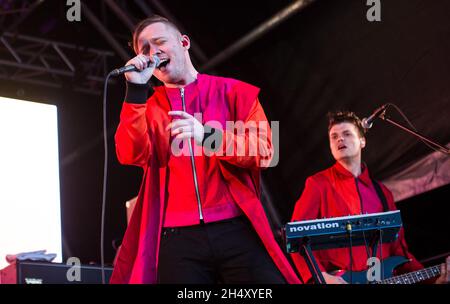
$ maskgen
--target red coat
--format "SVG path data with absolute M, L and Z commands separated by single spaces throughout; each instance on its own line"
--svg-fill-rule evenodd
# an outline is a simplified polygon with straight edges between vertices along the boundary
M 377 195 L 366 167 L 358 178 L 358 186 L 362 199 L 362 203 L 358 194 L 356 180 L 351 173 L 338 163 L 335 165 L 308 178 L 303 192 L 300 198 L 296 203 L 291 221 L 296 221 L 361 214 L 363 205 L 364 212 L 372 213 L 377 212 L 383 212 L 382 204 Z M 318 250 L 313 252 L 322 271 L 343 270 L 349 270 L 349 248 L 340 248 L 338 249 Z M 406 257 L 413 260 L 400 268 L 400 272 L 409 272 L 424 268 L 408 250 L 404 235 L 404 231 L 402 227 L 396 242 L 382 244 L 383 258 L 397 255 Z M 353 271 L 361 271 L 367 269 L 367 254 L 365 246 L 354 246 L 353 251 Z M 312 278 L 304 259 L 296 252 L 292 257 L 296 266 L 305 282 Z M 387 200 L 389 210 L 396 210 L 392 194 L 385 186 L 381 185 L 382 190 Z M 378 248 L 378 258 L 380 252 Z
M 116 133 L 116 149 L 119 161 L 123 164 L 142 166 L 144 174 L 136 205 L 119 252 L 111 279 L 111 283 L 157 283 L 157 275 L 158 255 L 165 199 L 167 162 L 170 154 L 169 147 L 169 133 L 165 129 L 171 120 L 167 113 L 171 109 L 164 91 L 164 87 L 156 87 L 155 92 L 146 104 L 133 104 L 125 102 L 122 109 L 119 126 Z M 270 255 L 288 283 L 301 283 L 274 238 L 271 228 L 259 199 L 259 156 L 211 156 L 221 158 L 220 168 L 233 199 L 249 219 Z M 197 78 L 203 112 L 204 122 L 213 120 L 218 121 L 224 126 L 226 121 L 268 121 L 257 98 L 260 89 L 236 80 L 199 74 Z M 228 143 L 236 139 L 234 134 L 224 133 Z M 267 137 L 266 147 L 271 150 L 270 131 Z M 255 140 L 246 135 L 246 142 Z

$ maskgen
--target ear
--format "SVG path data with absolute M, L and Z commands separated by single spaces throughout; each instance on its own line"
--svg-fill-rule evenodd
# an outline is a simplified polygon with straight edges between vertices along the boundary
M 181 43 L 184 48 L 189 49 L 191 44 L 190 43 L 190 38 L 186 35 L 182 35 L 181 38 Z
M 361 148 L 364 148 L 366 145 L 366 139 L 363 137 L 360 138 Z

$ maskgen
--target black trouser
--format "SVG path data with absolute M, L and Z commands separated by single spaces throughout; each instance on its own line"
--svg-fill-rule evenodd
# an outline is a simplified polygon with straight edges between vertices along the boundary
M 194 226 L 171 228 L 164 228 L 162 233 L 159 256 L 158 275 L 158 283 L 169 283 L 173 284 L 194 283 L 212 284 L 217 283 L 239 283 L 282 284 L 286 282 L 271 258 L 248 220 L 244 216 L 233 219 Z

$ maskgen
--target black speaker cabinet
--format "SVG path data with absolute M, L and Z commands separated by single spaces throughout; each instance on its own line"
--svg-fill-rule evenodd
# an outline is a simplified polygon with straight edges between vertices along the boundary
M 97 265 L 81 265 L 77 267 L 72 265 L 68 265 L 59 263 L 54 263 L 27 261 L 21 261 L 10 265 L 2 270 L 1 271 L 1 276 L 0 283 L 5 284 L 102 284 L 102 276 L 101 267 Z M 105 271 L 105 281 L 108 283 L 112 273 L 112 267 L 104 267 Z

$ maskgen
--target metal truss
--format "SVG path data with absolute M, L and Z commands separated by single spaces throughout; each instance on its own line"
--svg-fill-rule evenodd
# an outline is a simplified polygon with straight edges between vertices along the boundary
M 98 95 L 102 93 L 102 86 L 107 70 L 107 59 L 114 56 L 113 52 L 84 47 L 20 34 L 18 28 L 45 0 L 0 0 L 0 78 L 13 81 L 29 83 L 57 88 L 69 88 L 75 91 Z
M 102 84 L 107 73 L 107 58 L 118 54 L 124 61 L 129 59 L 131 55 L 127 51 L 89 8 L 86 2 L 82 5 L 84 15 L 94 27 L 109 44 L 113 48 L 114 52 L 91 49 L 84 49 L 77 46 L 18 34 L 14 34 L 17 26 L 25 20 L 44 0 L 25 1 L 0 0 L 0 27 L 7 30 L 2 33 L 0 29 L 0 78 L 44 85 L 54 87 L 70 86 L 73 90 L 91 94 L 100 94 Z M 201 64 L 200 71 L 210 70 L 248 45 L 289 17 L 310 4 L 314 0 L 296 0 L 284 9 L 215 56 L 209 60 L 197 45 L 193 45 L 194 56 Z M 106 5 L 120 20 L 131 31 L 135 24 L 133 16 L 128 15 L 121 5 L 114 0 L 102 0 L 102 6 Z M 175 20 L 170 11 L 158 0 L 151 0 L 152 4 L 166 15 L 170 15 Z M 134 1 L 147 15 L 152 13 L 147 4 L 141 0 Z M 183 26 L 176 21 L 181 28 Z
M 30 83 L 52 87 L 61 88 L 69 86 L 75 91 L 99 95 L 102 91 L 102 86 L 107 70 L 107 59 L 114 56 L 113 52 L 81 47 L 76 45 L 59 42 L 23 35 L 14 34 L 9 32 L 4 32 L 0 37 L 0 78 L 5 79 Z

